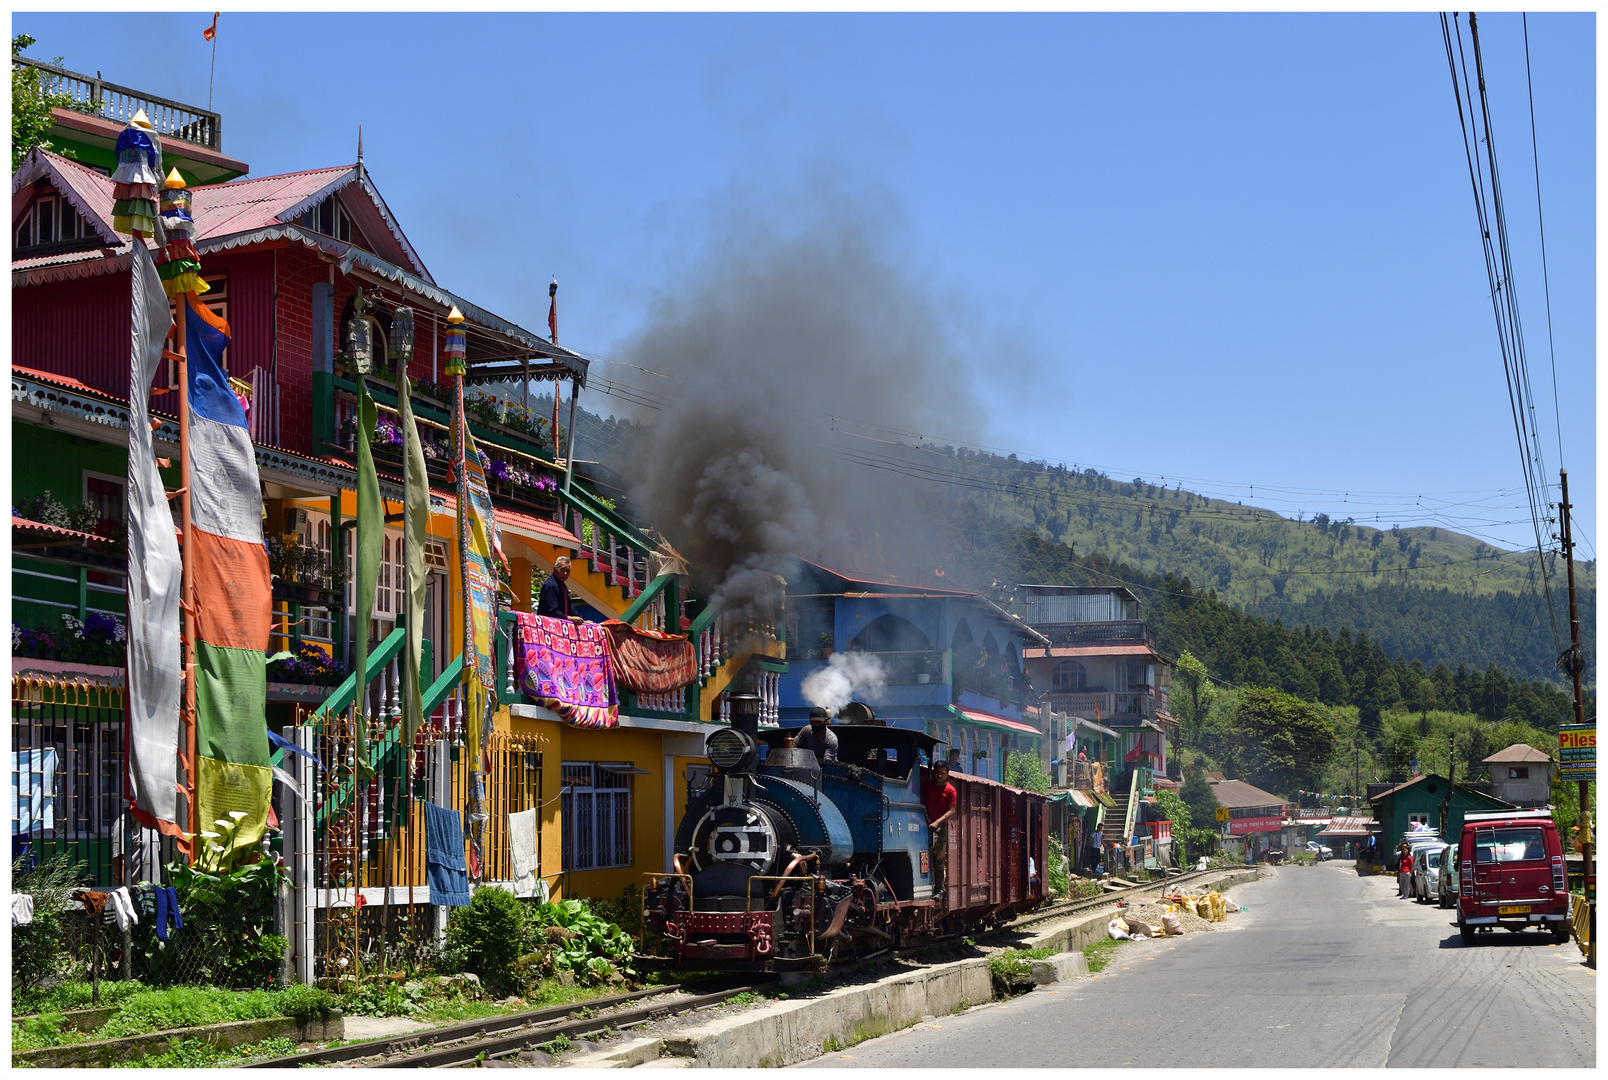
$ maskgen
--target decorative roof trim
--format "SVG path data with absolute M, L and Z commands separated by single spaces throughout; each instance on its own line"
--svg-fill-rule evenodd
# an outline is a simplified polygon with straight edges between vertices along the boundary
M 14 174 L 12 191 L 13 196 L 42 177 L 48 177 L 55 188 L 77 210 L 80 215 L 94 227 L 96 232 L 111 245 L 117 246 L 125 242 L 101 216 L 91 209 L 64 172 L 51 161 L 46 153 L 36 146 L 30 150 L 18 172 Z
M 417 273 L 431 285 L 435 285 L 434 279 L 403 232 L 394 215 L 390 212 L 387 204 L 369 178 L 367 170 L 359 165 L 359 181 L 366 193 L 370 196 L 394 237 L 406 253 Z

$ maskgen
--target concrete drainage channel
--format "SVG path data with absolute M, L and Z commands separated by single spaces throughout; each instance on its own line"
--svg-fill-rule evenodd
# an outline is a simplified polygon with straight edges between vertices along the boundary
M 563 1067 L 620 1068 L 651 1066 L 734 1068 L 775 1067 L 793 1064 L 931 1019 L 993 1000 L 994 992 L 987 956 L 940 964 L 891 976 L 870 984 L 838 987 L 808 998 L 774 1001 L 733 1015 L 716 1017 L 695 1027 L 670 1034 L 627 1039 L 591 1052 L 562 1058 Z M 1096 913 L 1073 912 L 1020 942 L 1017 948 L 1057 948 L 1058 954 L 1032 963 L 1031 978 L 1039 986 L 1089 974 L 1081 948 L 1105 936 L 1111 912 L 1103 908 Z M 1195 888 L 1221 890 L 1259 878 L 1256 869 L 1217 875 L 1191 876 Z M 1112 896 L 1111 901 L 1158 895 L 1178 880 L 1174 878 Z

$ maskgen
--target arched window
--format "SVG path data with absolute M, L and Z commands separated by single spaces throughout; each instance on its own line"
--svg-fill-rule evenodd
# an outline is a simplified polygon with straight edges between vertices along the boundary
M 1087 685 L 1087 670 L 1081 662 L 1074 660 L 1061 660 L 1052 668 L 1051 693 L 1074 693 L 1085 692 Z
M 931 641 L 915 624 L 894 614 L 885 614 L 871 621 L 852 641 L 851 647 L 858 650 L 876 652 L 898 652 L 931 651 L 933 647 Z

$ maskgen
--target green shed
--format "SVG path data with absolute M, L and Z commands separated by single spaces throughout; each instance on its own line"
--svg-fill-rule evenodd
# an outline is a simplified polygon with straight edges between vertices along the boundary
M 1387 851 L 1394 848 L 1415 822 L 1424 821 L 1434 828 L 1442 828 L 1441 817 L 1443 808 L 1448 811 L 1442 835 L 1448 843 L 1456 842 L 1461 833 L 1465 813 L 1509 808 L 1511 804 L 1461 784 L 1450 785 L 1446 778 L 1433 774 L 1419 776 L 1375 796 L 1371 802 L 1374 819 L 1382 824 L 1380 840 Z M 1448 807 L 1447 793 L 1449 785 L 1451 789 Z

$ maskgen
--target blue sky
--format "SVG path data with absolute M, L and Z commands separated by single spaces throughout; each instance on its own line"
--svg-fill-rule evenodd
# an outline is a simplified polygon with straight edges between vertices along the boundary
M 223 116 L 224 148 L 263 175 L 353 161 L 361 122 L 367 166 L 438 282 L 506 317 L 542 329 L 548 278 L 561 279 L 560 340 L 596 357 L 624 359 L 658 302 L 675 299 L 735 206 L 782 229 L 808 227 L 807 191 L 824 182 L 883 224 L 884 242 L 931 299 L 976 379 L 954 406 L 952 428 L 921 433 L 1186 487 L 1279 510 L 1452 527 L 1520 547 L 1530 534 L 1474 209 L 1436 15 L 472 15 L 223 15 L 213 105 Z M 1554 418 L 1520 17 L 1492 13 L 1480 23 L 1530 363 L 1547 466 L 1570 465 L 1580 538 L 1595 545 L 1595 16 L 1538 15 L 1528 20 L 1561 416 Z M 202 14 L 13 14 L 13 31 L 40 39 L 29 54 L 186 102 L 206 103 L 209 54 Z M 609 377 L 651 387 L 653 377 L 616 367 Z M 582 402 L 617 412 L 625 406 L 594 393 Z

